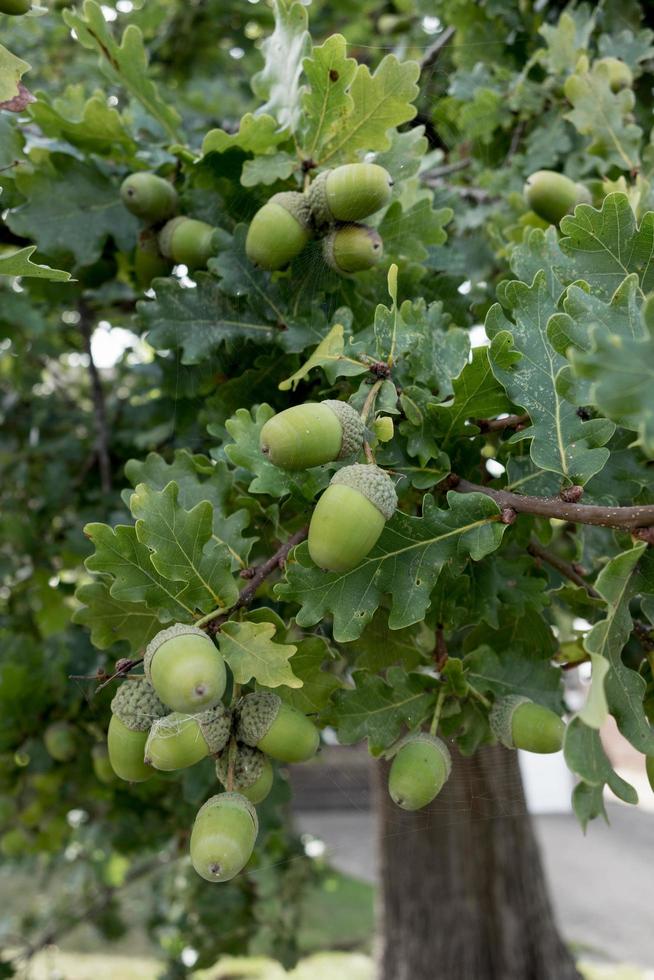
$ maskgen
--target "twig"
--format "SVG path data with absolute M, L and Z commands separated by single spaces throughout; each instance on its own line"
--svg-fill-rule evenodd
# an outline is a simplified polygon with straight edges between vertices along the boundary
M 602 598 L 597 591 L 575 568 L 572 563 L 570 563 L 549 551 L 544 547 L 533 537 L 526 549 L 531 555 L 548 564 L 563 576 L 584 589 L 591 598 Z
M 436 638 L 434 652 L 435 665 L 436 669 L 439 673 L 442 671 L 448 659 L 448 650 L 445 640 L 443 626 L 439 624 L 436 630 Z
M 115 668 L 115 672 L 100 684 L 96 689 L 94 693 L 98 693 L 116 679 L 127 677 L 132 668 L 142 662 L 143 656 L 132 659 L 122 659 L 116 662 Z
M 433 737 L 437 734 L 438 726 L 442 709 L 446 694 L 446 687 L 444 683 L 442 683 L 438 694 L 435 708 L 430 727 L 430 733 Z
M 80 318 L 79 325 L 89 363 L 88 366 L 94 410 L 97 458 L 100 472 L 101 487 L 104 494 L 108 494 L 112 488 L 111 466 L 109 452 L 109 432 L 104 394 L 101 383 L 99 373 L 92 354 L 91 335 L 91 313 L 86 303 L 80 302 L 79 307 Z
M 526 414 L 518 414 L 507 415 L 503 418 L 485 419 L 473 419 L 474 424 L 479 428 L 481 432 L 487 432 L 500 431 L 506 428 L 514 428 L 519 429 L 529 422 L 529 416 Z
M 437 61 L 442 51 L 452 39 L 456 31 L 456 28 L 450 26 L 444 30 L 436 40 L 426 50 L 420 62 L 421 72 L 428 68 Z
M 630 506 L 601 506 L 566 502 L 557 497 L 525 496 L 505 490 L 498 490 L 462 479 L 455 474 L 451 475 L 439 485 L 441 489 L 450 489 L 460 493 L 481 493 L 493 499 L 503 509 L 511 509 L 517 513 L 556 519 L 577 523 L 615 528 L 638 534 L 639 529 L 647 528 L 654 525 L 654 505 Z
M 461 160 L 443 165 L 442 166 L 426 172 L 423 176 L 423 180 L 428 182 L 427 178 L 436 180 L 440 178 L 465 169 L 472 164 L 472 158 L 466 157 Z
M 371 412 L 384 379 L 379 378 L 371 387 L 369 392 L 364 402 L 360 415 L 363 422 L 366 423 Z
M 513 132 L 509 148 L 504 163 L 507 165 L 518 150 L 525 127 L 525 120 L 520 120 L 517 124 Z
M 277 550 L 269 559 L 257 567 L 247 586 L 242 589 L 236 602 L 227 613 L 220 614 L 214 618 L 201 620 L 195 624 L 205 626 L 208 633 L 215 635 L 226 621 L 231 618 L 236 611 L 249 605 L 254 599 L 260 585 L 271 573 L 284 564 L 289 553 L 293 548 L 307 537 L 308 531 L 308 526 L 304 526 L 292 536 L 282 545 Z

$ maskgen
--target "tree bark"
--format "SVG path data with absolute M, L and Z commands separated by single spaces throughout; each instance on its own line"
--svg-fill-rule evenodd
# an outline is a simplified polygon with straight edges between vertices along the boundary
M 388 763 L 375 765 L 380 861 L 380 900 L 378 930 L 378 980 L 579 980 L 580 976 L 556 928 L 532 824 L 526 807 L 516 752 L 494 745 L 482 749 L 471 758 L 464 758 L 453 748 L 453 772 L 442 792 L 428 808 L 412 813 L 400 810 L 390 799 L 387 789 Z

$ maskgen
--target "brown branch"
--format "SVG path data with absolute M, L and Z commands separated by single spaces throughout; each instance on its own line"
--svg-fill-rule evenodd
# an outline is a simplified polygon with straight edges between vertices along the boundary
M 290 551 L 307 537 L 308 531 L 308 526 L 304 526 L 279 547 L 275 553 L 264 562 L 255 568 L 247 586 L 242 589 L 234 606 L 227 612 L 207 622 L 205 628 L 210 635 L 215 635 L 226 621 L 231 618 L 236 611 L 250 605 L 254 599 L 257 591 L 265 579 L 278 568 L 283 567 Z
M 79 308 L 80 317 L 79 326 L 83 338 L 85 351 L 88 358 L 88 366 L 92 397 L 94 408 L 94 417 L 96 433 L 96 448 L 102 492 L 107 495 L 111 490 L 112 484 L 111 468 L 109 452 L 109 431 L 105 400 L 99 373 L 92 354 L 91 338 L 92 334 L 91 313 L 86 303 L 80 303 Z
M 560 497 L 527 496 L 474 483 L 459 477 L 455 474 L 451 474 L 440 486 L 441 489 L 451 489 L 461 493 L 481 493 L 493 499 L 502 510 L 509 508 L 519 514 L 527 514 L 577 523 L 615 528 L 640 535 L 639 529 L 651 527 L 654 523 L 654 505 L 630 506 L 610 506 L 588 505 L 563 501 Z
M 557 571 L 563 577 L 568 579 L 578 586 L 582 587 L 591 598 L 602 598 L 597 591 L 579 572 L 571 563 L 550 552 L 544 547 L 533 537 L 526 549 L 532 556 L 549 565 Z
M 452 39 L 456 31 L 456 28 L 450 26 L 444 30 L 440 36 L 427 48 L 420 62 L 420 66 L 421 72 L 430 67 L 437 61 L 442 51 Z
M 427 172 L 423 176 L 423 180 L 428 183 L 439 179 L 443 177 L 462 170 L 470 166 L 472 162 L 471 158 L 467 157 L 457 161 L 446 164 Z
M 525 414 L 518 415 L 512 414 L 503 418 L 483 419 L 473 419 L 474 424 L 479 428 L 482 433 L 487 432 L 500 431 L 507 428 L 514 428 L 518 429 L 524 426 L 529 420 L 529 415 Z

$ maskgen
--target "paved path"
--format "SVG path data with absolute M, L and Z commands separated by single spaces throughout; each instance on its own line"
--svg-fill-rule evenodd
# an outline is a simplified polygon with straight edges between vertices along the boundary
M 566 939 L 583 954 L 618 962 L 630 962 L 643 967 L 654 967 L 654 814 L 637 809 L 608 804 L 611 827 L 595 820 L 584 837 L 573 815 L 547 815 L 534 818 L 559 922 Z M 338 869 L 371 882 L 375 881 L 376 870 L 374 819 L 369 811 L 360 809 L 352 811 L 306 811 L 299 814 L 297 820 L 299 829 L 324 841 L 331 861 Z

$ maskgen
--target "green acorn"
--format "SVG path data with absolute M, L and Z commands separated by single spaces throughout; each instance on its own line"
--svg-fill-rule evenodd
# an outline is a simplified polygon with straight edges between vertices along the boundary
M 217 704 L 224 694 L 227 678 L 224 660 L 214 643 L 204 631 L 191 625 L 176 624 L 157 633 L 147 646 L 144 657 L 144 670 L 146 676 L 163 702 L 176 712 L 192 714 Z
M 357 412 L 346 402 L 331 399 L 316 403 L 306 403 L 289 408 L 274 416 L 265 423 L 260 434 L 260 447 L 271 463 L 285 470 L 301 470 L 353 455 L 359 451 L 363 444 L 365 425 Z
M 336 572 L 344 572 L 356 567 L 374 547 L 387 521 L 392 517 L 397 505 L 397 495 L 391 478 L 378 466 L 367 464 L 356 464 L 342 468 L 334 475 L 329 485 L 318 501 L 311 518 L 308 536 L 309 553 L 314 563 L 324 569 Z
M 314 181 L 309 189 L 308 196 L 312 218 L 316 226 L 320 227 L 337 221 L 348 222 L 357 222 L 376 212 L 389 202 L 393 183 L 389 173 L 380 165 L 368 163 L 356 163 L 341 166 L 321 173 Z
M 190 271 L 206 267 L 208 260 L 216 253 L 215 237 L 218 230 L 204 222 L 179 215 L 166 223 L 158 236 L 159 247 L 164 257 L 171 259 L 174 263 L 186 265 Z
M 246 253 L 251 262 L 263 269 L 273 271 L 284 267 L 303 250 L 311 236 L 309 203 L 305 195 L 295 192 L 282 192 L 275 195 L 253 216 L 246 239 Z
M 489 719 L 492 732 L 500 742 L 509 748 L 516 748 L 540 754 L 554 753 L 562 748 L 565 725 L 561 718 L 551 710 L 524 697 L 518 696 L 509 696 L 496 701 L 491 711 Z
M 153 770 L 144 764 L 144 752 L 149 730 L 153 722 L 166 714 L 166 707 L 160 700 L 149 682 L 145 679 L 137 681 L 123 681 L 111 703 L 112 716 L 108 730 L 107 743 L 109 758 L 112 767 L 117 776 L 129 782 L 141 782 L 150 778 Z
M 558 224 L 563 217 L 574 210 L 576 206 L 583 203 L 588 204 L 592 203 L 592 198 L 588 190 L 582 184 L 576 183 L 564 175 L 553 171 L 545 170 L 540 170 L 529 176 L 524 186 L 524 196 L 529 207 L 540 217 L 553 224 Z
M 220 704 L 195 715 L 174 712 L 155 721 L 151 728 L 145 745 L 144 754 L 144 763 L 162 771 L 174 771 L 192 766 L 210 754 L 217 754 L 223 749 L 229 739 L 231 728 L 231 713 L 224 705 Z
M 201 807 L 196 816 L 191 835 L 190 846 L 191 861 L 196 872 L 208 882 L 221 882 L 231 880 L 244 868 L 252 855 L 258 831 L 258 819 L 253 805 L 242 794 L 231 792 L 213 796 Z
M 140 235 L 134 253 L 134 272 L 137 283 L 143 289 L 149 288 L 153 279 L 166 276 L 170 273 L 172 266 L 171 262 L 160 254 L 156 233 L 149 232 Z
M 319 746 L 320 738 L 318 730 L 308 718 L 296 709 L 282 701 L 278 695 L 270 692 L 257 692 L 245 696 L 238 707 L 239 721 L 237 732 L 238 740 L 280 761 L 291 763 L 303 762 L 314 756 Z
M 451 757 L 446 745 L 441 739 L 425 732 L 419 732 L 407 736 L 401 743 L 393 759 L 389 775 L 389 793 L 396 804 L 406 810 L 412 811 L 420 809 L 432 801 L 440 791 L 450 775 L 451 769 Z
M 109 784 L 115 781 L 116 775 L 110 761 L 107 744 L 103 742 L 93 746 L 92 751 L 92 759 L 93 769 L 96 777 L 101 783 Z
M 654 793 L 654 756 L 646 756 L 646 771 L 651 789 Z
M 43 738 L 46 749 L 51 758 L 58 762 L 64 762 L 68 761 L 74 757 L 76 750 L 74 730 L 72 726 L 66 722 L 60 721 L 49 725 L 45 730 Z
M 130 175 L 123 181 L 120 192 L 123 203 L 128 210 L 135 215 L 151 223 L 157 223 L 165 221 L 173 215 L 177 209 L 178 201 L 177 194 L 173 185 L 166 180 L 154 174 L 145 172 L 138 172 Z
M 596 62 L 597 65 L 604 65 L 608 70 L 610 88 L 615 93 L 623 89 L 632 87 L 633 83 L 633 74 L 630 68 L 625 62 L 618 58 L 612 57 L 605 57 Z
M 269 758 L 257 749 L 240 743 L 236 749 L 233 765 L 233 790 L 240 793 L 253 804 L 257 804 L 263 801 L 268 795 L 272 787 L 274 776 L 273 766 Z M 216 760 L 216 776 L 227 789 L 230 751 L 228 746 Z
M 0 14 L 4 14 L 14 16 L 22 15 L 26 13 L 30 10 L 32 5 L 31 0 L 0 0 Z
M 347 224 L 333 229 L 323 240 L 323 255 L 327 264 L 337 272 L 348 273 L 354 273 L 371 269 L 380 261 L 383 255 L 383 241 L 378 232 L 374 229 L 362 224 Z

